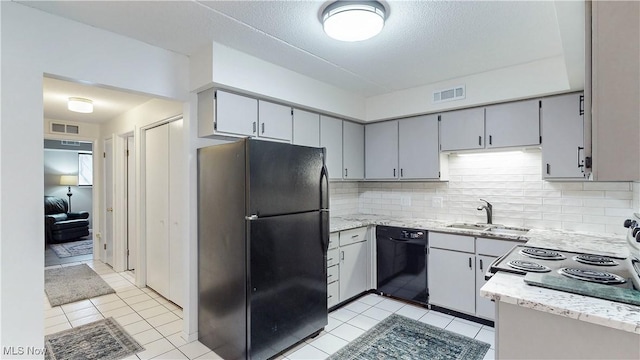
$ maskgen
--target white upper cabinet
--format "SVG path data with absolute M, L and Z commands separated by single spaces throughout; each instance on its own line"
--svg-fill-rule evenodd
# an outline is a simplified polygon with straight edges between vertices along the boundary
M 539 100 L 527 100 L 487 106 L 485 115 L 486 117 L 486 148 L 493 148 L 540 145 Z
M 260 100 L 258 102 L 258 120 L 259 124 L 258 135 L 260 137 L 285 141 L 290 142 L 292 138 L 292 108 L 287 106 L 277 104 Z
M 366 125 L 365 134 L 365 149 L 366 157 L 365 161 L 366 179 L 397 179 L 399 174 L 398 161 L 398 120 L 375 123 Z
M 440 134 L 441 151 L 480 149 L 484 148 L 484 108 L 473 108 L 462 110 L 449 112 L 441 114 Z
M 314 147 L 320 147 L 320 115 L 318 114 L 298 109 L 293 109 L 293 135 L 292 144 Z
M 342 120 L 326 116 L 320 115 L 320 146 L 326 148 L 326 164 L 330 179 L 342 179 L 342 160 L 343 156 L 342 129 Z
M 438 115 L 428 115 L 405 119 L 399 122 L 399 157 L 400 179 L 434 179 L 439 178 L 440 168 L 440 162 L 438 136 Z
M 365 170 L 364 169 L 364 125 L 359 124 L 347 121 L 343 121 L 343 174 L 343 178 L 353 180 L 364 179 Z
M 258 118 L 258 100 L 251 98 L 218 90 L 216 93 L 215 110 L 215 131 L 236 135 L 257 136 Z
M 582 93 L 571 94 L 551 97 L 542 99 L 541 119 L 542 123 L 542 155 L 543 177 L 547 179 L 584 178 L 584 118 L 582 108 Z

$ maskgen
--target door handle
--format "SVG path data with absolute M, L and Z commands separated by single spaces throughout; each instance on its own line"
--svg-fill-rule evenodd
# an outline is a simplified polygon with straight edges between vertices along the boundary
M 481 258 L 479 261 L 480 267 L 481 272 L 483 269 L 483 261 Z
M 492 135 L 489 135 L 489 145 L 492 145 Z
M 257 125 L 255 121 L 253 123 L 253 133 L 256 133 L 256 125 Z
M 584 167 L 584 164 L 581 164 L 580 159 L 580 151 L 585 149 L 582 147 L 578 146 L 577 149 L 577 154 L 578 168 L 580 168 Z
M 546 174 L 549 175 L 550 175 L 550 165 L 548 162 L 546 165 Z
M 469 268 L 472 269 L 472 260 L 470 256 L 468 260 L 469 260 Z
M 264 134 L 265 132 L 265 123 L 262 123 L 261 126 L 261 133 Z
M 341 260 L 344 261 L 344 251 L 341 251 Z
M 483 145 L 482 144 L 482 136 L 479 136 L 479 146 Z
M 113 212 L 113 208 L 111 207 L 110 207 L 106 209 L 108 212 Z

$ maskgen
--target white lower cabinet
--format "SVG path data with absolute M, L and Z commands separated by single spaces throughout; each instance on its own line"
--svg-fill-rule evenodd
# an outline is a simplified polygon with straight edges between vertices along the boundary
M 486 282 L 483 276 L 493 260 L 509 251 L 517 243 L 512 241 L 482 238 L 461 235 L 430 232 L 429 237 L 428 280 L 429 300 L 431 304 L 493 321 L 495 317 L 495 304 L 490 300 L 480 296 L 480 289 Z
M 328 307 L 330 308 L 359 294 L 370 289 L 371 278 L 370 265 L 372 256 L 367 235 L 367 227 L 352 229 L 330 234 L 329 249 L 327 255 Z

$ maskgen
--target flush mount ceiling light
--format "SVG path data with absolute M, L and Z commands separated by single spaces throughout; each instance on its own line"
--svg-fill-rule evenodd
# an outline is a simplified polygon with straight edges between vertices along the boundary
M 366 40 L 378 34 L 383 29 L 385 18 L 385 9 L 383 5 L 377 1 L 336 1 L 330 5 L 324 10 L 322 15 L 323 27 L 326 34 L 337 40 L 350 42 Z
M 68 108 L 70 111 L 82 113 L 93 113 L 93 104 L 92 100 L 76 97 L 70 97 L 68 100 Z

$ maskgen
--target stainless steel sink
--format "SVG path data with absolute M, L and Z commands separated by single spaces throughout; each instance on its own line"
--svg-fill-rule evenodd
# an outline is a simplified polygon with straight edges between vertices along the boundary
M 489 229 L 490 225 L 486 224 L 482 224 L 462 223 L 455 223 L 447 226 L 448 228 L 461 229 L 468 230 L 485 231 Z
M 513 235 L 517 236 L 524 235 L 528 233 L 529 229 L 523 228 L 514 227 L 498 226 L 493 226 L 486 230 L 487 231 L 491 233 L 509 235 Z

